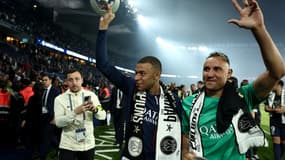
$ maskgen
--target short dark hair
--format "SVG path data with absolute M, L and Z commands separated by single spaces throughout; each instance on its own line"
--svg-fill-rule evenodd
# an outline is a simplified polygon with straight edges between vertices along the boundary
M 43 77 L 47 77 L 52 80 L 53 80 L 53 76 L 52 75 L 47 73 L 43 73 L 42 76 Z
M 247 79 L 246 79 L 242 80 L 242 81 L 240 85 L 241 86 L 247 85 L 249 82 Z
M 66 74 L 71 74 L 72 73 L 79 72 L 81 74 L 79 70 L 75 69 L 71 69 L 67 71 Z
M 204 82 L 200 80 L 196 83 L 199 84 L 204 84 Z
M 206 59 L 213 57 L 220 57 L 226 62 L 230 65 L 230 61 L 227 55 L 221 52 L 212 52 L 214 53 L 210 53 L 210 54 Z
M 77 69 L 71 69 L 67 71 L 66 74 L 66 79 L 68 75 L 73 73 L 78 72 L 83 79 L 81 72 Z
M 161 72 L 162 72 L 162 67 L 161 63 L 159 59 L 153 56 L 147 56 L 142 58 L 137 62 L 140 63 L 149 63 L 156 69 Z

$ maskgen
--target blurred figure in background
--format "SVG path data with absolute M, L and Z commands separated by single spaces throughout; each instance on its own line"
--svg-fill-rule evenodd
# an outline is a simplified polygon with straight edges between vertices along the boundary
M 39 158 L 40 152 L 41 138 L 41 125 L 42 105 L 42 96 L 44 88 L 42 83 L 39 82 L 34 85 L 33 89 L 34 91 L 34 95 L 30 97 L 27 108 L 27 111 L 24 117 L 22 124 L 22 126 L 24 130 L 24 143 L 26 148 L 31 154 L 33 159 L 38 158 Z
M 125 135 L 125 131 L 126 113 L 126 97 L 120 89 L 119 89 L 115 86 L 113 86 L 112 89 L 111 94 L 111 98 L 110 105 L 112 113 L 115 131 L 115 144 L 119 144 L 121 151 L 122 149 L 123 142 Z
M 196 94 L 200 92 L 200 90 L 201 92 L 204 86 L 204 82 L 202 81 L 198 81 L 197 84 L 197 89 L 191 94 Z
M 45 160 L 47 155 L 51 150 L 56 149 L 58 148 L 60 137 L 60 133 L 61 131 L 55 126 L 54 115 L 54 101 L 56 97 L 60 94 L 60 90 L 51 84 L 53 84 L 53 77 L 49 74 L 45 74 L 42 76 L 43 90 L 41 100 L 42 104 L 41 111 L 40 125 L 41 137 L 40 152 L 40 156 L 42 160 Z
M 108 87 L 107 82 L 106 80 L 102 80 L 100 83 L 99 87 L 100 87 L 99 95 L 99 99 L 101 104 L 103 108 L 106 112 L 107 116 L 106 114 L 106 124 L 109 126 L 111 123 L 111 112 L 110 105 L 111 93 L 109 88 Z
M 190 85 L 190 94 L 188 95 L 190 95 L 194 94 L 197 89 L 196 85 L 194 83 Z
M 281 160 L 281 159 L 285 152 L 285 90 L 283 89 L 284 83 L 281 79 L 275 85 L 272 91 L 268 97 L 266 102 L 265 103 L 265 111 L 270 113 L 270 131 L 272 139 L 273 144 L 274 160 Z

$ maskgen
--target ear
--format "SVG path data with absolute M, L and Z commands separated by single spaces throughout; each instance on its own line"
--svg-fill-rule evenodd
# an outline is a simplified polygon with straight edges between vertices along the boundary
M 226 78 L 230 78 L 232 76 L 233 72 L 233 71 L 230 67 L 228 70 L 228 77 Z
M 155 72 L 154 77 L 155 75 L 155 80 L 158 80 L 159 82 L 160 78 L 161 73 L 159 72 Z

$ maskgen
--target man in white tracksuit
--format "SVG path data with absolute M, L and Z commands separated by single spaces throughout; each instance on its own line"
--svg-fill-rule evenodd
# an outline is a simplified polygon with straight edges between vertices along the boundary
M 97 119 L 102 120 L 106 118 L 106 113 L 102 108 L 97 96 L 93 92 L 83 89 L 82 85 L 83 79 L 79 71 L 75 70 L 72 70 L 67 73 L 67 81 L 69 88 L 66 92 L 56 97 L 55 102 L 55 118 L 56 126 L 61 127 L 62 131 L 60 143 L 59 148 L 59 160 L 94 160 L 95 142 L 93 122 L 93 114 Z

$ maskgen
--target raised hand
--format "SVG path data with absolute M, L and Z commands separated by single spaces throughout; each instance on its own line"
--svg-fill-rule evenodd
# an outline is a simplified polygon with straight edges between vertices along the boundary
M 99 27 L 100 30 L 104 30 L 108 29 L 109 25 L 111 22 L 115 17 L 115 15 L 112 11 L 112 6 L 110 5 L 107 6 L 107 10 L 106 14 L 105 14 L 100 18 Z
M 240 15 L 240 19 L 231 19 L 227 22 L 232 23 L 237 25 L 240 27 L 250 29 L 257 29 L 261 27 L 264 27 L 264 21 L 262 12 L 256 0 L 250 0 L 250 4 L 248 1 L 249 0 L 242 0 L 244 7 L 242 8 L 238 2 L 237 0 L 232 0 L 233 5 Z

